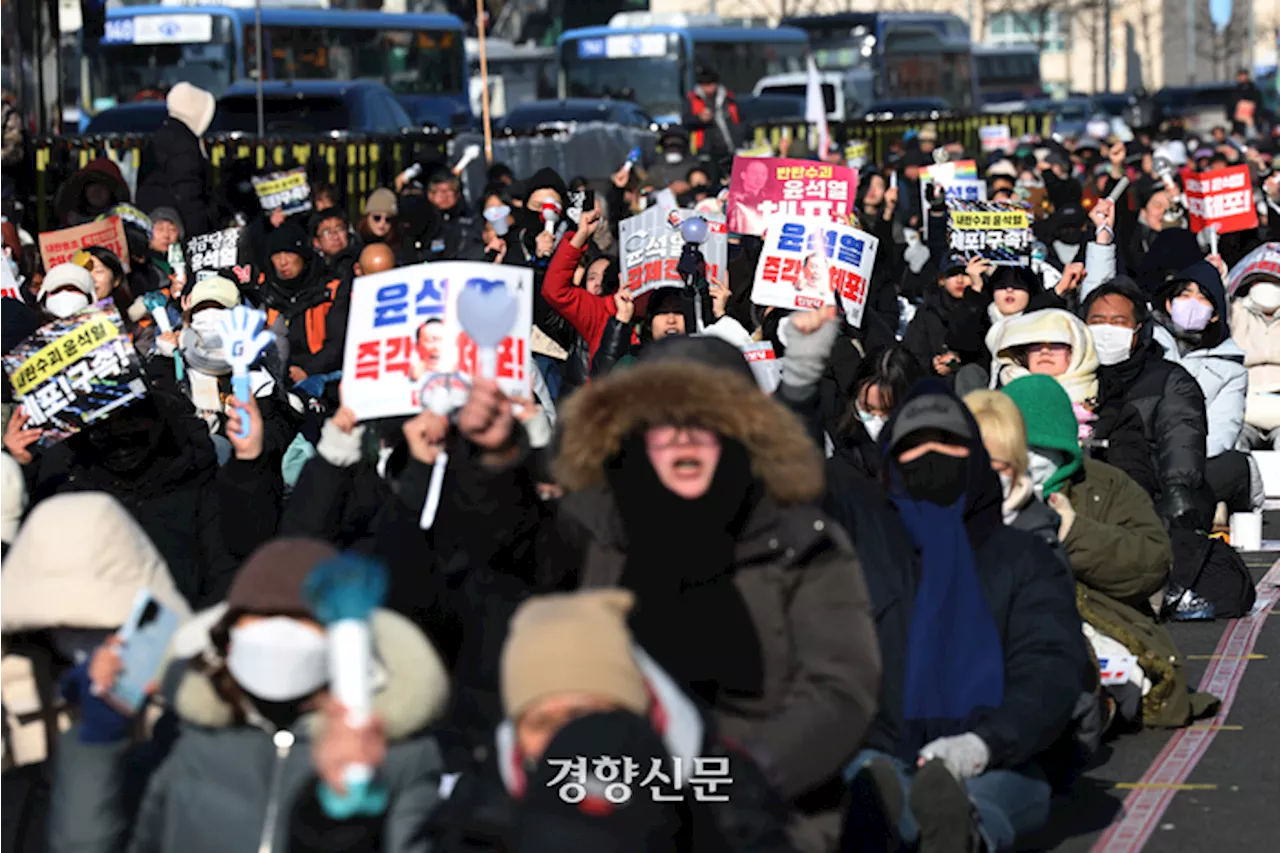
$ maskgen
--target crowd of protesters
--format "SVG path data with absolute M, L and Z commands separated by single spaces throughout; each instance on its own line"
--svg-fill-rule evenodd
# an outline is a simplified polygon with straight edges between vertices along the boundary
M 429 163 L 368 194 L 352 222 L 336 187 L 313 182 L 306 214 L 261 209 L 245 179 L 216 185 L 199 141 L 215 114 L 211 95 L 179 84 L 135 194 L 110 159 L 92 160 L 57 189 L 57 228 L 121 215 L 128 258 L 94 246 L 47 270 L 21 221 L 5 221 L 4 253 L 20 292 L 2 303 L 6 354 L 48 323 L 114 305 L 144 367 L 147 396 L 52 445 L 4 382 L 3 573 L 4 847 L 6 851 L 699 851 L 1008 850 L 1039 829 L 1105 740 L 1145 727 L 1177 728 L 1215 712 L 1215 697 L 1192 692 L 1164 621 L 1206 604 L 1227 615 L 1230 594 L 1195 579 L 1227 576 L 1237 558 L 1209 535 L 1231 513 L 1257 510 L 1263 497 L 1250 449 L 1274 446 L 1280 425 L 1280 269 L 1249 260 L 1280 236 L 1280 173 L 1271 174 L 1269 142 L 1171 129 L 1099 139 L 1014 138 L 1002 152 L 968 151 L 930 125 L 894 144 L 884 162 L 861 164 L 851 225 L 881 239 L 860 328 L 834 308 L 792 312 L 751 303 L 761 239 L 731 234 L 727 279 L 632 296 L 621 273 L 618 224 L 670 189 L 680 207 L 724 211 L 736 109 L 710 74 L 689 106 L 713 156 L 692 154 L 688 132 L 664 132 L 657 163 L 626 165 L 598 184 L 545 168 L 521 175 L 494 163 L 485 186 L 466 188 L 447 162 Z M 528 267 L 535 280 L 532 395 L 514 400 L 480 377 L 457 412 L 359 421 L 340 396 L 351 292 L 363 275 L 443 259 Z M 316 569 L 359 554 L 385 565 L 389 593 L 370 621 L 375 667 L 372 716 L 360 723 L 331 695 L 325 631 L 306 584 Z M 924 165 L 976 158 L 991 200 L 1037 198 L 1033 262 L 1009 267 L 949 251 L 943 190 L 920 184 Z M 123 670 L 123 627 L 141 590 L 182 621 L 141 711 L 126 713 L 107 697 Z M 1247 166 L 1259 225 L 1208 244 L 1191 231 L 1180 168 L 1208 169 Z M 248 400 L 235 398 L 218 320 L 238 304 L 264 310 L 272 342 L 251 369 Z M 185 276 L 181 246 L 193 235 L 241 226 L 235 275 Z M 373 767 L 386 807 L 335 816 L 320 790 L 342 791 L 350 764 Z M 736 339 L 771 342 L 782 366 L 777 390 L 763 392 Z M 596 207 L 546 228 L 543 211 L 593 187 Z M 435 465 L 447 457 L 435 523 L 420 524 Z M 414 341 L 424 363 L 441 344 L 428 323 Z M 794 142 L 788 156 L 833 159 Z M 1119 681 L 1105 661 L 1134 660 Z

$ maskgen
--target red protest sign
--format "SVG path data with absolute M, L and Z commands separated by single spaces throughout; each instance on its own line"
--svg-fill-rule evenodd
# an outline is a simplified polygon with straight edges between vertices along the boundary
M 1248 166 L 1241 165 L 1191 175 L 1186 182 L 1186 193 L 1191 230 L 1197 233 L 1206 227 L 1217 225 L 1219 233 L 1228 233 L 1256 228 L 1258 224 L 1257 213 L 1254 203 L 1252 183 Z
M 115 254 L 126 272 L 130 270 L 129 253 L 123 223 L 119 216 L 112 216 L 106 219 L 55 231 L 40 233 L 39 238 L 39 247 L 46 272 L 59 264 L 69 262 L 76 251 L 92 246 L 102 246 Z
M 729 231 L 738 234 L 763 235 L 767 220 L 776 214 L 791 218 L 812 217 L 847 223 L 857 184 L 857 171 L 844 166 L 790 159 L 735 157 L 731 174 L 727 226 Z

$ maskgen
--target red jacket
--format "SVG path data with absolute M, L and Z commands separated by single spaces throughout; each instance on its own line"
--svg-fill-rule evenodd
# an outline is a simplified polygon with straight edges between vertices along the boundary
M 699 117 L 703 110 L 710 109 L 714 115 L 716 107 L 714 102 L 709 102 L 696 87 L 686 94 L 688 109 L 684 125 L 694 128 L 690 135 L 692 150 L 699 151 L 703 149 L 705 143 L 706 127 L 717 128 L 714 117 L 708 122 L 703 122 Z M 724 107 L 728 124 L 731 128 L 740 124 L 740 119 L 735 97 L 731 90 L 724 89 L 725 94 Z M 732 148 L 733 140 L 724 140 L 726 146 Z
M 609 319 L 615 314 L 616 306 L 613 296 L 593 296 L 584 288 L 573 285 L 574 273 L 585 250 L 570 245 L 574 232 L 569 232 L 563 239 L 550 261 L 544 277 L 541 292 L 543 297 L 552 309 L 565 318 L 588 344 L 591 357 L 595 356 Z

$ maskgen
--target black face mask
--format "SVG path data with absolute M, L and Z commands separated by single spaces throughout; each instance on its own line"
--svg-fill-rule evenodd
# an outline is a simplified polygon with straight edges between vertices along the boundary
M 968 477 L 968 457 L 958 458 L 931 450 L 913 461 L 896 463 L 905 488 L 912 500 L 929 502 L 941 506 L 952 506 L 965 494 Z

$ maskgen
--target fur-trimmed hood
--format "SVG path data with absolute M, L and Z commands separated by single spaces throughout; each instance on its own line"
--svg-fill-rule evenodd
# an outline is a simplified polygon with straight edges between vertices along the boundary
M 605 463 L 619 452 L 624 439 L 646 426 L 669 424 L 696 424 L 742 444 L 749 454 L 754 472 L 774 500 L 784 505 L 818 500 L 823 491 L 823 464 L 820 454 L 799 420 L 783 405 L 761 393 L 751 381 L 732 371 L 691 362 L 673 360 L 638 365 L 588 385 L 571 396 L 559 410 L 560 449 L 553 468 L 558 482 L 570 493 L 605 483 Z
M 423 634 L 406 618 L 391 611 L 379 609 L 372 616 L 372 631 L 375 654 L 380 671 L 375 678 L 373 713 L 382 720 L 389 741 L 404 740 L 441 718 L 449 698 L 449 675 L 440 657 Z M 232 706 L 223 700 L 206 674 L 187 666 L 177 690 L 175 705 L 178 715 L 185 721 L 201 727 L 218 729 L 233 726 L 235 718 Z M 224 604 L 195 616 L 175 637 L 169 653 L 176 658 L 186 657 L 196 648 L 203 651 L 209 648 L 209 630 L 226 612 Z M 304 726 L 313 732 L 319 718 L 315 713 L 304 716 Z

